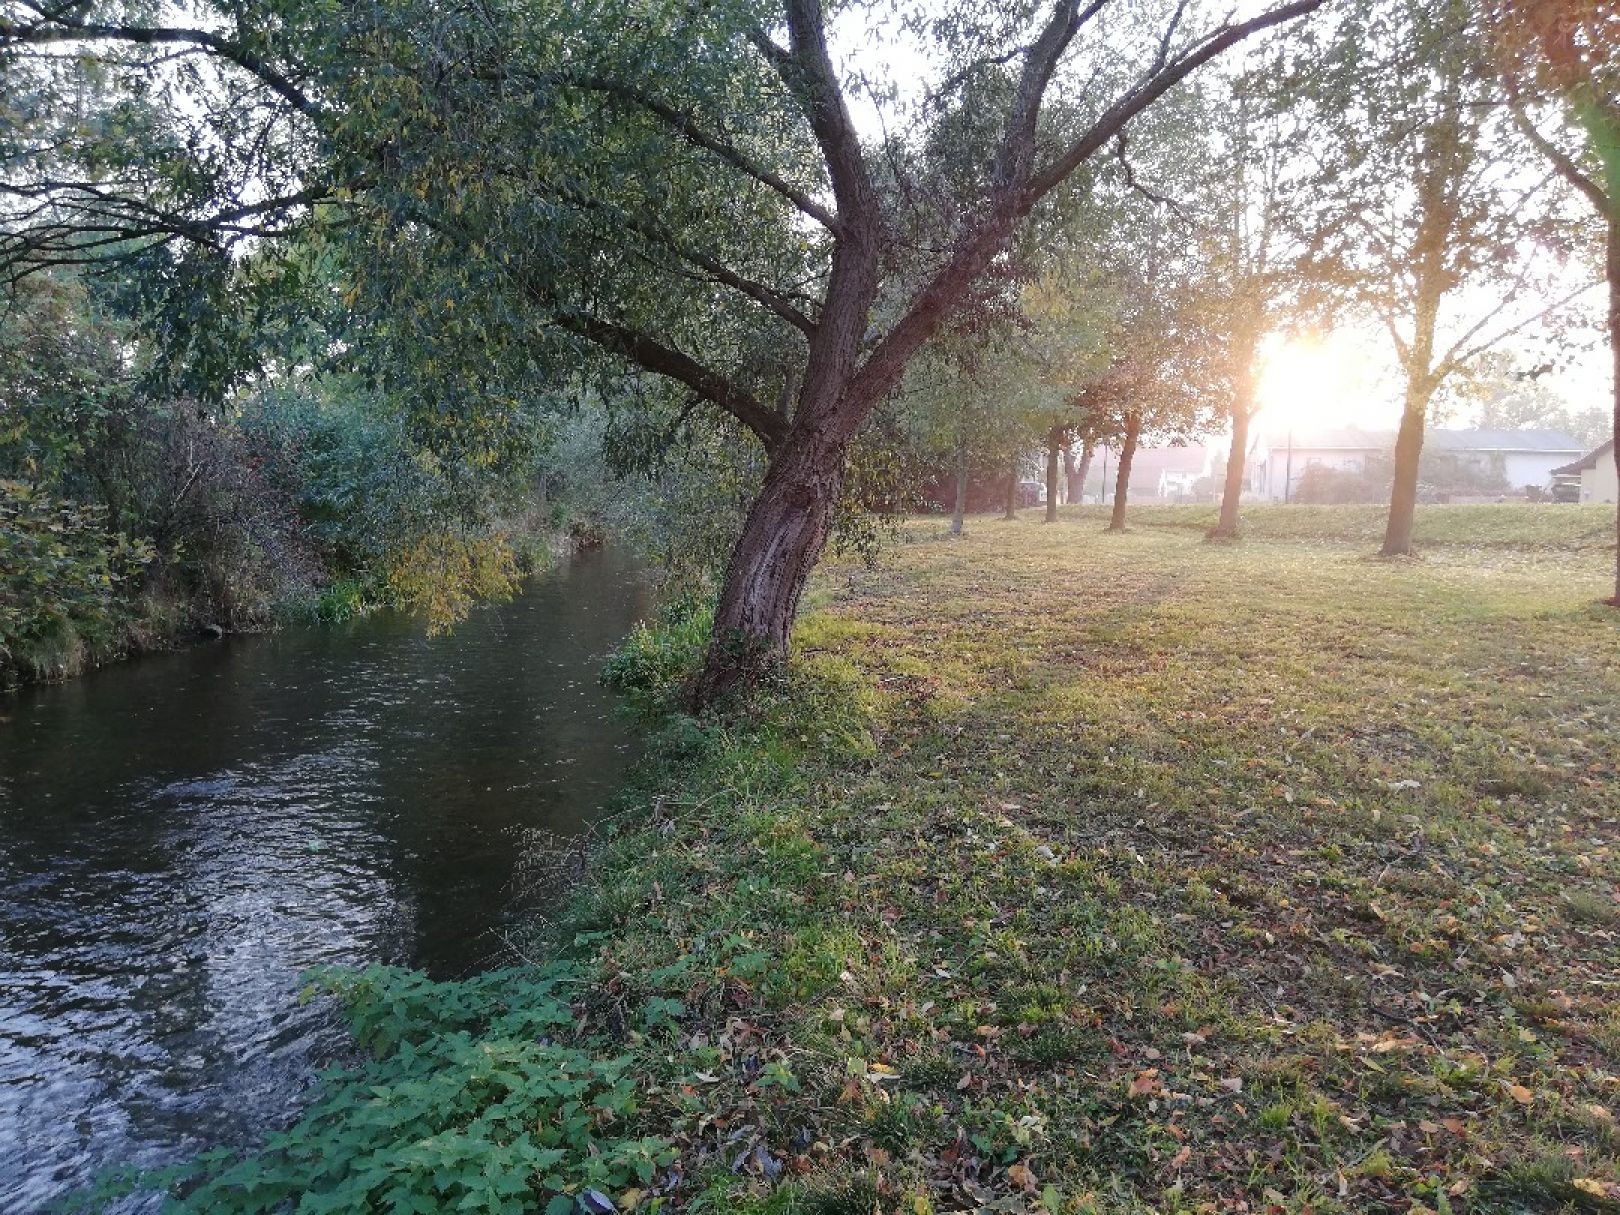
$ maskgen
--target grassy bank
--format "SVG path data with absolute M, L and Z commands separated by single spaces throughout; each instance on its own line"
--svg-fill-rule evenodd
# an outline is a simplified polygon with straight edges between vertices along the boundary
M 198 1210 L 259 1209 L 304 1194 L 305 1209 L 619 1210 L 1190 1212 L 1608 1211 L 1620 1208 L 1620 862 L 1620 616 L 1596 606 L 1613 553 L 1578 535 L 1586 515 L 1556 507 L 1514 542 L 1442 545 L 1426 561 L 1376 562 L 1356 524 L 1299 537 L 1255 518 L 1243 545 L 1201 545 L 1188 523 L 1105 537 L 1088 511 L 1053 525 L 973 521 L 962 541 L 920 522 L 881 568 L 826 568 L 799 632 L 794 678 L 733 727 L 671 722 L 645 816 L 609 841 L 590 887 L 555 934 L 561 963 L 466 984 L 434 985 L 387 972 L 341 982 L 382 1054 L 274 1153 L 220 1175 L 192 1199 Z M 642 638 L 623 667 L 646 687 L 677 667 L 697 632 Z

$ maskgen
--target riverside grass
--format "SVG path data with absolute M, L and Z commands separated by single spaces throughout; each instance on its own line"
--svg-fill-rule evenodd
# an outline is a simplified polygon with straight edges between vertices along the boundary
M 571 969 L 553 1036 L 636 1085 L 604 1108 L 526 1095 L 545 1078 L 467 1081 L 510 1125 L 567 1126 L 570 1157 L 544 1177 L 446 1195 L 432 1189 L 431 1145 L 454 1137 L 458 1168 L 477 1176 L 462 1120 L 399 1144 L 421 1201 L 495 1210 L 641 1209 L 785 1212 L 1495 1212 L 1620 1210 L 1620 614 L 1597 605 L 1614 554 L 1599 540 L 1599 513 L 1564 506 L 1419 509 L 1424 560 L 1372 560 L 1360 513 L 1254 511 L 1239 545 L 1201 544 L 1193 512 L 1137 512 L 1134 532 L 1104 536 L 1098 512 L 1076 509 L 1056 523 L 971 521 L 963 540 L 918 520 L 878 567 L 832 563 L 818 575 L 787 678 L 728 724 L 665 718 L 662 767 L 649 771 L 645 816 L 617 829 L 552 942 Z M 633 637 L 613 664 L 618 680 L 643 689 L 672 688 L 671 670 L 694 660 L 701 631 L 686 624 Z M 377 1126 L 393 1096 L 359 1074 L 349 1122 Z M 416 986 L 413 1001 L 467 1000 L 465 985 Z M 385 1142 L 351 1170 L 398 1174 Z M 613 1168 L 592 1166 L 592 1135 L 611 1145 Z

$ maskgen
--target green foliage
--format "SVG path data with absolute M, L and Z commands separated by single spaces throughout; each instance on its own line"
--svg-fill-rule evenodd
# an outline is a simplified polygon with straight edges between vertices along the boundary
M 713 601 L 690 593 L 666 600 L 653 623 L 639 623 L 606 661 L 603 676 L 606 682 L 623 696 L 632 710 L 652 720 L 675 711 L 682 691 L 699 669 L 710 634 L 713 616 Z
M 576 1196 L 588 1187 L 613 1195 L 647 1184 L 672 1155 L 665 1140 L 635 1133 L 642 1113 L 630 1058 L 586 1043 L 567 1044 L 575 1018 L 568 996 L 580 976 L 565 965 L 502 971 L 459 982 L 436 983 L 415 972 L 382 967 L 318 974 L 314 986 L 338 997 L 372 1058 L 353 1068 L 327 1072 L 319 1098 L 294 1126 L 243 1158 L 216 1151 L 170 1182 L 178 1190 L 174 1210 L 215 1213 L 392 1211 L 432 1213 L 450 1210 L 516 1215 L 541 1209 L 576 1210 Z
M 12 673 L 30 677 L 58 677 L 78 668 L 81 647 L 106 649 L 119 643 L 121 630 L 130 622 L 129 587 L 152 557 L 150 545 L 108 532 L 101 512 L 57 498 L 19 482 L 0 480 L 0 684 Z

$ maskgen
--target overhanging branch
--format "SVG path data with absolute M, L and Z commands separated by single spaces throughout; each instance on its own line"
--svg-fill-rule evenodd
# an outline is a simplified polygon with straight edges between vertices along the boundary
M 559 310 L 550 317 L 557 326 L 633 363 L 646 370 L 679 382 L 740 421 L 756 435 L 768 451 L 774 448 L 786 434 L 788 424 L 783 416 L 763 405 L 752 395 L 684 353 L 630 327 L 582 313 Z

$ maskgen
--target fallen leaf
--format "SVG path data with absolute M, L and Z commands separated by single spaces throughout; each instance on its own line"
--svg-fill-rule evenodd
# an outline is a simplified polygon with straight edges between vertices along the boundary
M 1033 1191 L 1036 1187 L 1036 1178 L 1033 1172 L 1023 1162 L 1016 1162 L 1007 1169 L 1008 1179 L 1014 1184 L 1027 1191 Z

